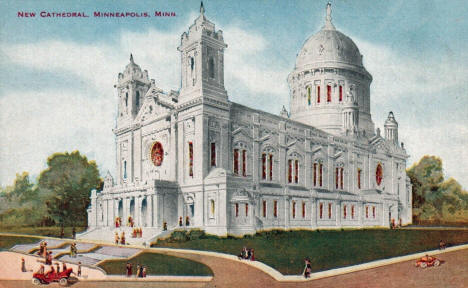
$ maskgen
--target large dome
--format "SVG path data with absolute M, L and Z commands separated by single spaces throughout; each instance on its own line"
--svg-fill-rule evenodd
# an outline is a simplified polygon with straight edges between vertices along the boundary
M 356 44 L 347 36 L 336 30 L 331 20 L 331 5 L 327 4 L 327 13 L 325 25 L 323 27 L 319 32 L 307 39 L 296 59 L 296 68 L 301 68 L 306 66 L 317 67 L 321 67 L 327 63 L 337 63 L 348 64 L 360 67 L 362 67 L 362 56 Z
M 301 67 L 309 65 L 316 66 L 322 66 L 322 64 L 329 62 L 334 62 L 332 63 L 340 62 L 344 64 L 349 64 L 362 67 L 362 56 L 360 53 L 358 48 L 352 40 L 347 36 L 333 28 L 328 28 L 325 25 L 319 32 L 309 38 L 305 43 L 298 55 L 296 61 L 296 67 Z

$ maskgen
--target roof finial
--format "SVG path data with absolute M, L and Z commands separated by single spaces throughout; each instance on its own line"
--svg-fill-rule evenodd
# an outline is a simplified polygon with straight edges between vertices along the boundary
M 333 26 L 332 21 L 331 12 L 332 12 L 331 8 L 331 4 L 332 3 L 328 2 L 326 8 L 326 19 L 325 28 L 330 29 L 335 29 L 334 24 Z
M 134 62 L 132 52 L 130 55 L 130 62 L 133 63 Z
M 204 15 L 205 9 L 204 8 L 203 1 L 201 1 L 200 10 L 200 14 Z

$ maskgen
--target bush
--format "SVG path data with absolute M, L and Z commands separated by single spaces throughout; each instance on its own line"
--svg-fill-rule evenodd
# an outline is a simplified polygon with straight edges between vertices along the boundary
M 188 231 L 187 236 L 188 240 L 193 240 L 198 239 L 205 238 L 205 232 L 204 230 L 196 229 L 190 229 L 192 230 Z

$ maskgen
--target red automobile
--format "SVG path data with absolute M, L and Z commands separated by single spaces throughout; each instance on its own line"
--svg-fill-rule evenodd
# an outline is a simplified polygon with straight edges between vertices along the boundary
M 435 257 L 429 256 L 427 255 L 423 257 L 416 262 L 415 266 L 418 267 L 424 268 L 434 266 L 439 266 L 441 262 L 440 261 L 440 260 Z
M 59 273 L 55 273 L 55 272 L 43 274 L 35 273 L 33 275 L 32 283 L 36 285 L 44 284 L 48 284 L 54 282 L 59 282 L 59 284 L 63 286 L 67 286 L 68 284 L 68 279 L 70 278 L 70 274 L 73 272 L 72 268 L 68 268 L 68 269 Z

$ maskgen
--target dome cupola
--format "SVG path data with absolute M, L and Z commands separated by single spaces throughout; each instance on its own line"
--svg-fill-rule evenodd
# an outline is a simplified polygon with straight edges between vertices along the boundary
M 307 39 L 297 56 L 294 70 L 289 74 L 288 79 L 290 90 L 290 118 L 318 128 L 335 135 L 343 135 L 347 129 L 343 124 L 342 111 L 351 104 L 356 107 L 358 111 L 355 123 L 359 125 L 356 135 L 370 136 L 374 134 L 374 124 L 371 119 L 370 108 L 370 85 L 372 78 L 363 65 L 362 56 L 358 48 L 352 39 L 337 30 L 332 22 L 331 9 L 331 4 L 327 3 L 325 22 L 321 30 Z M 352 103 L 347 102 L 347 96 L 351 93 L 354 98 Z

